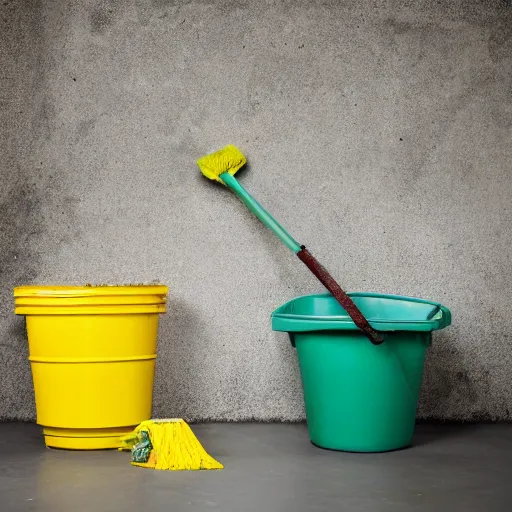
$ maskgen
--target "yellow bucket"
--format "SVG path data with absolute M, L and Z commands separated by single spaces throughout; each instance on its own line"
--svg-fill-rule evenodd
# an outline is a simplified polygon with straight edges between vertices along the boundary
M 167 286 L 113 286 L 83 287 L 23 286 L 14 289 L 15 313 L 26 316 L 29 351 L 36 401 L 37 423 L 43 426 L 46 446 L 69 449 L 95 449 L 116 448 L 120 446 L 119 437 L 132 431 L 135 426 L 151 417 L 152 398 L 159 314 L 166 311 Z

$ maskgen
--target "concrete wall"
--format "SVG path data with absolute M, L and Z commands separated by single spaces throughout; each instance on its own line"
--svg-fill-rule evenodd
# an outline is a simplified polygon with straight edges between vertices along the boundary
M 175 1 L 157 0 L 7 1 L 0 6 L 1 77 L 0 304 L 0 418 L 33 419 L 35 414 L 23 319 L 13 317 L 12 286 L 27 283 L 128 283 L 160 281 L 170 285 L 169 313 L 161 319 L 154 414 L 199 419 L 303 419 L 303 400 L 295 354 L 285 335 L 270 331 L 270 311 L 296 295 L 322 290 L 302 265 L 225 190 L 201 178 L 194 160 L 231 142 L 241 147 L 251 164 L 240 180 L 302 242 L 306 244 L 347 289 L 414 295 L 443 302 L 453 310 L 454 326 L 436 336 L 427 363 L 420 417 L 450 419 L 511 419 L 512 257 L 512 10 L 507 2 L 289 1 Z

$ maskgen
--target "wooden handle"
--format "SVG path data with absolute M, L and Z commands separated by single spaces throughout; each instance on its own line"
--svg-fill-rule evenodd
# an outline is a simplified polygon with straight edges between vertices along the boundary
M 352 300 L 343 290 L 335 280 L 329 273 L 303 245 L 300 251 L 296 253 L 299 258 L 311 271 L 336 299 L 348 314 L 355 324 L 370 340 L 373 344 L 378 345 L 384 341 L 384 336 L 373 328 Z

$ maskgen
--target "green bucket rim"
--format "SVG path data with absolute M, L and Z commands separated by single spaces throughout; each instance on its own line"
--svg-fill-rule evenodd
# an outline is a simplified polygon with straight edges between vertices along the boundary
M 384 319 L 368 317 L 368 321 L 373 328 L 380 331 L 402 331 L 429 332 L 447 327 L 451 324 L 451 313 L 449 309 L 439 303 L 420 298 L 372 292 L 352 292 L 347 294 L 352 298 L 375 298 L 432 305 L 432 310 L 424 320 L 412 320 Z M 305 315 L 285 312 L 297 301 L 306 298 L 324 298 L 329 297 L 335 300 L 331 293 L 316 293 L 297 297 L 289 301 L 278 308 L 271 314 L 272 330 L 283 332 L 300 332 L 334 330 L 359 330 L 349 316 L 335 315 Z

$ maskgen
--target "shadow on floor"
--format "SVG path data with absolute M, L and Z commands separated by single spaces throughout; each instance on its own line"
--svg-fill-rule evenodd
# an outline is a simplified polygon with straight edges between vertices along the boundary
M 446 422 L 420 421 L 417 424 L 413 441 L 413 446 L 422 446 L 440 443 L 444 441 L 453 440 L 458 438 L 462 439 L 473 436 L 478 430 L 482 428 L 483 424 Z

